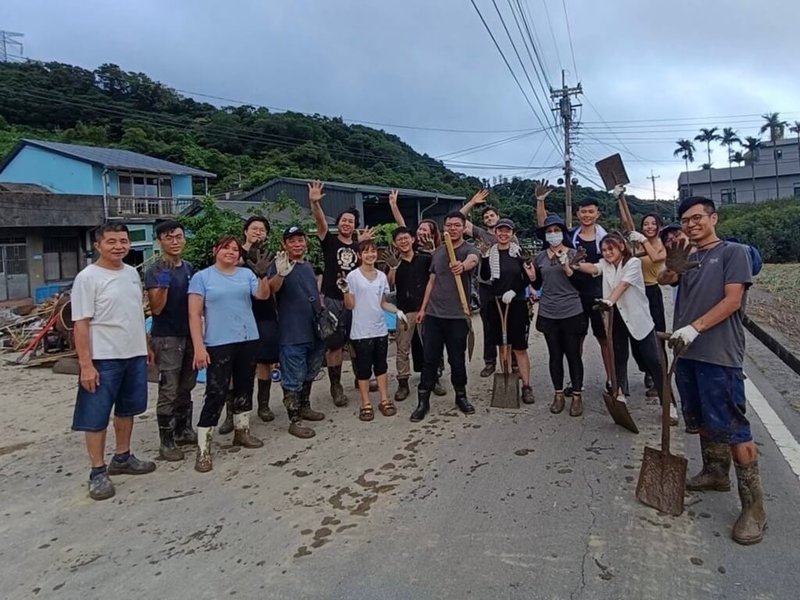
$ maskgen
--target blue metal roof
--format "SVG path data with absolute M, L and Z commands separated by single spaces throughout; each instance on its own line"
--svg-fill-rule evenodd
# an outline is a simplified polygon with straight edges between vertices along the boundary
M 52 151 L 62 155 L 99 165 L 105 168 L 176 175 L 185 175 L 208 178 L 216 178 L 216 174 L 127 150 L 62 143 L 43 140 L 23 139 L 18 147 L 5 162 L 7 164 L 25 144 Z

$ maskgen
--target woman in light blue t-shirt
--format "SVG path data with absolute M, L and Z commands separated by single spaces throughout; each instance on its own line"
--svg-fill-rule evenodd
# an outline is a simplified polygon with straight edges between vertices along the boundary
M 197 273 L 191 279 L 188 290 L 189 302 L 189 324 L 195 354 L 194 368 L 207 368 L 206 390 L 203 407 L 198 424 L 198 448 L 195 469 L 201 473 L 213 469 L 210 451 L 211 433 L 219 421 L 231 380 L 233 384 L 234 432 L 233 445 L 256 449 L 264 443 L 250 434 L 249 427 L 259 334 L 252 310 L 251 296 L 261 299 L 269 299 L 270 291 L 266 274 L 269 264 L 266 257 L 249 269 L 238 266 L 242 250 L 239 242 L 234 236 L 224 236 L 214 248 L 215 264 Z

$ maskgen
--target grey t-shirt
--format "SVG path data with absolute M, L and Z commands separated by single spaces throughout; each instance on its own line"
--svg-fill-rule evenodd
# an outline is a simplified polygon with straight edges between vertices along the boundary
M 464 318 L 465 315 L 458 292 L 455 278 L 450 270 L 447 249 L 443 244 L 433 252 L 430 273 L 436 275 L 435 280 L 426 309 L 426 314 L 431 316 L 448 319 L 455 319 Z M 480 254 L 474 246 L 465 242 L 455 249 L 455 256 L 458 261 L 463 261 L 470 255 L 476 255 L 480 260 Z M 470 288 L 469 283 L 470 272 L 462 273 L 461 278 L 464 290 L 468 297 Z
M 535 257 L 534 262 L 536 269 L 537 279 L 536 286 L 543 288 L 539 303 L 539 315 L 546 318 L 555 319 L 563 319 L 575 316 L 583 313 L 583 308 L 578 291 L 564 272 L 563 268 L 559 262 L 550 258 L 546 250 L 541 252 Z M 569 257 L 574 256 L 576 250 L 568 249 Z
M 706 313 L 723 299 L 725 285 L 739 283 L 749 287 L 752 281 L 752 271 L 748 249 L 743 245 L 730 242 L 723 242 L 707 250 L 698 250 L 691 255 L 691 260 L 700 261 L 700 266 L 689 271 L 680 277 L 674 316 L 673 330 L 686 326 Z M 684 358 L 728 367 L 741 368 L 743 364 L 745 338 L 742 320 L 745 306 L 746 295 L 742 303 L 742 308 L 714 327 L 700 334 L 683 355 Z

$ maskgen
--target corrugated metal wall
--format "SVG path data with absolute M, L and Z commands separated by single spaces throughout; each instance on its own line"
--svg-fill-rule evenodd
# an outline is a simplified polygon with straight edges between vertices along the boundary
M 293 199 L 302 207 L 309 208 L 308 197 L 308 189 L 306 184 L 279 181 L 263 190 L 258 194 L 247 198 L 248 201 L 259 202 L 275 200 L 283 193 Z M 322 207 L 326 215 L 334 218 L 345 209 L 357 206 L 356 201 L 357 194 L 354 192 L 331 189 L 327 189 L 322 203 Z

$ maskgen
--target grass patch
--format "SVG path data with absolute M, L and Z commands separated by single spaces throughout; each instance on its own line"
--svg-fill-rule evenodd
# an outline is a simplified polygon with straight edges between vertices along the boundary
M 794 263 L 789 264 L 765 264 L 761 272 L 755 279 L 755 284 L 764 288 L 777 298 L 789 305 L 796 307 L 800 307 L 800 264 Z

